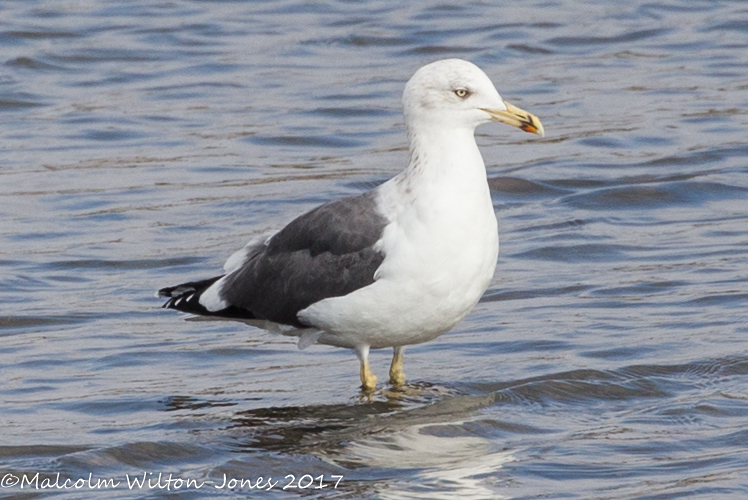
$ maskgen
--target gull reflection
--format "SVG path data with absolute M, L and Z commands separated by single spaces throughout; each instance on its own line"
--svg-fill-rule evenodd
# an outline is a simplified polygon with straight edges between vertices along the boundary
M 352 468 L 368 467 L 397 470 L 397 476 L 373 488 L 381 498 L 389 500 L 418 499 L 453 499 L 458 497 L 467 499 L 506 498 L 498 493 L 502 481 L 497 472 L 506 463 L 515 460 L 509 452 L 498 449 L 496 443 L 484 438 L 467 434 L 463 422 L 458 421 L 445 424 L 421 424 L 358 439 L 348 444 L 333 457 L 326 457 L 334 464 Z

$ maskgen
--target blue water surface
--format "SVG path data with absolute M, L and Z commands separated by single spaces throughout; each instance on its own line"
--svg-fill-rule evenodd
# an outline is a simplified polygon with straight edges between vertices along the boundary
M 498 499 L 744 499 L 748 493 L 748 69 L 748 10 L 741 1 L 602 2 L 543 0 L 525 2 L 239 1 L 6 0 L 0 4 L 0 269 L 4 283 L 0 290 L 0 498 L 181 498 Z M 497 273 L 482 302 L 450 334 L 407 350 L 408 389 L 399 392 L 385 386 L 370 398 L 359 395 L 358 364 L 352 353 L 319 345 L 300 352 L 292 340 L 238 322 L 193 319 L 160 309 L 156 288 L 218 273 L 225 259 L 251 238 L 279 227 L 316 204 L 371 188 L 400 171 L 408 159 L 399 98 L 406 80 L 424 63 L 447 57 L 467 58 L 483 68 L 507 100 L 539 116 L 547 129 L 544 140 L 495 124 L 477 130 L 503 238 Z M 372 363 L 383 381 L 390 352 L 373 352 Z

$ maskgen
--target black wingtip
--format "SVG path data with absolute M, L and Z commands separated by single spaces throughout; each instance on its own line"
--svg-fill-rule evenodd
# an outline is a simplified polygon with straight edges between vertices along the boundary
M 193 292 L 171 297 L 162 307 L 169 309 L 175 309 L 184 312 L 199 315 L 213 315 L 214 313 L 205 308 L 200 302 L 199 300 L 201 293 L 197 292 Z
M 175 309 L 196 314 L 211 314 L 199 302 L 200 295 L 223 276 L 218 276 L 209 279 L 185 283 L 176 286 L 161 288 L 157 293 L 157 297 L 170 299 L 161 307 Z
M 231 306 L 225 309 L 218 311 L 210 311 L 203 306 L 199 300 L 202 293 L 224 276 L 219 276 L 209 279 L 185 283 L 175 286 L 162 288 L 156 293 L 159 298 L 169 298 L 162 306 L 162 308 L 173 309 L 183 312 L 197 315 L 239 319 L 256 319 L 256 317 L 249 311 Z

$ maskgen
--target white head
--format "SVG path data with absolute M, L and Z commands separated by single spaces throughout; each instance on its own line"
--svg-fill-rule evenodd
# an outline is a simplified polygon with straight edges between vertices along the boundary
M 406 84 L 403 96 L 403 106 L 407 124 L 411 124 L 420 122 L 438 126 L 474 128 L 483 123 L 490 121 L 500 121 L 542 136 L 544 132 L 539 120 L 534 116 L 504 101 L 486 74 L 474 64 L 460 59 L 446 59 L 431 63 L 420 68 Z

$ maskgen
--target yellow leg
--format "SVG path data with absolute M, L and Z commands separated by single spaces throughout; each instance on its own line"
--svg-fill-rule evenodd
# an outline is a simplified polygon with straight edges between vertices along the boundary
M 405 384 L 406 378 L 403 367 L 403 361 L 404 347 L 400 346 L 394 348 L 394 353 L 389 373 L 390 379 L 390 383 L 395 386 L 401 386 Z
M 362 385 L 361 388 L 363 392 L 370 392 L 375 390 L 377 382 L 377 377 L 371 370 L 369 366 L 368 360 L 369 346 L 360 346 L 355 349 L 360 362 L 360 377 Z
M 360 372 L 360 376 L 362 384 L 361 389 L 366 392 L 375 390 L 377 382 L 377 378 L 375 374 L 370 370 L 368 362 L 366 362 L 361 364 Z

